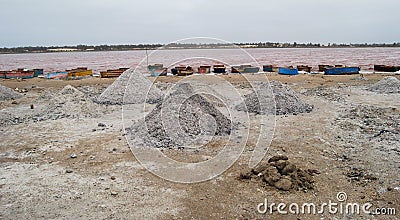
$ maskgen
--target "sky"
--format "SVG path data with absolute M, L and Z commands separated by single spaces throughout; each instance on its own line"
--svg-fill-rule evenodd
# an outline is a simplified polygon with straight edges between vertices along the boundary
M 221 39 L 230 42 L 259 42 L 338 43 L 391 43 L 400 41 L 400 0 L 237 0 L 104 0 L 0 0 L 0 47 L 35 46 L 55 46 L 84 44 L 89 45 L 114 44 L 151 44 L 160 43 L 164 44 L 185 38 L 196 37 L 209 37 Z

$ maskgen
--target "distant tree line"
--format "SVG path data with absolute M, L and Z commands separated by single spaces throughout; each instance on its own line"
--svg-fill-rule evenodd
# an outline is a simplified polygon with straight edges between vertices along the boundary
M 370 43 L 348 44 L 340 43 L 342 44 L 332 43 L 325 44 L 315 43 L 299 43 L 295 42 L 291 43 L 284 43 L 264 42 L 261 42 L 257 43 L 237 43 L 235 44 L 241 47 L 247 47 L 251 45 L 252 46 L 258 48 L 318 48 L 322 47 L 324 48 L 328 47 L 329 48 L 335 48 L 356 47 L 400 47 L 400 42 L 393 43 L 389 44 L 383 43 Z
M 160 44 L 147 44 L 125 45 L 100 45 L 94 46 L 88 45 L 66 46 L 51 46 L 47 47 L 43 46 L 35 46 L 7 48 L 8 47 L 0 48 L 0 53 L 4 54 L 11 53 L 46 53 L 51 52 L 74 51 L 116 51 L 139 50 L 146 50 L 144 49 L 153 50 L 163 47 L 169 49 L 194 49 L 217 48 L 231 48 L 237 46 L 243 48 L 347 48 L 356 47 L 360 48 L 369 47 L 400 47 L 400 42 L 390 44 L 384 43 L 378 43 L 348 44 L 341 44 L 331 43 L 327 44 L 313 43 L 285 43 L 263 42 L 257 43 L 248 43 L 220 44 L 207 44 L 185 43 L 186 44 L 178 43 L 174 43 L 166 45 Z

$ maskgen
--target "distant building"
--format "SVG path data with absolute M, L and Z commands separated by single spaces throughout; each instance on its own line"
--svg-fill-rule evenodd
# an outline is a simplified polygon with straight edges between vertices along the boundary
M 240 47 L 245 48 L 254 48 L 258 47 L 258 45 L 254 45 L 248 44 L 247 45 L 243 45 Z
M 47 51 L 52 52 L 69 52 L 78 51 L 78 49 L 72 48 L 56 48 L 52 49 L 47 49 Z

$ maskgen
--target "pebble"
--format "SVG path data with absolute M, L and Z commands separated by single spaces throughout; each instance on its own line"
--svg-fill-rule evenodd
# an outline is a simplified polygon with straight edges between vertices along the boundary
M 106 127 L 106 124 L 102 123 L 98 123 L 98 127 Z
M 70 155 L 70 158 L 77 158 L 77 155 L 73 153 L 73 154 Z
M 110 195 L 111 194 L 113 196 L 117 196 L 118 194 L 119 193 L 115 191 L 111 191 Z
M 289 191 L 292 186 L 292 182 L 288 179 L 284 178 L 281 178 L 279 181 L 275 182 L 274 186 L 279 189 L 286 191 Z
M 268 163 L 277 162 L 275 161 L 284 160 L 288 160 L 288 157 L 284 155 L 278 155 L 271 157 L 268 161 Z
M 288 164 L 282 169 L 282 173 L 283 175 L 287 175 L 296 171 L 297 169 L 297 167 L 293 164 L 290 163 Z

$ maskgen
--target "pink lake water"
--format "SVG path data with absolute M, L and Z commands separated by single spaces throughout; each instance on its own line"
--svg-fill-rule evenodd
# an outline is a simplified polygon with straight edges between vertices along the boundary
M 308 65 L 316 67 L 320 64 L 339 64 L 351 66 L 359 66 L 364 70 L 372 70 L 374 64 L 396 65 L 400 65 L 400 48 L 297 48 L 277 49 L 264 48 L 260 49 L 198 49 L 176 50 L 166 50 L 148 51 L 148 60 L 149 64 L 156 63 L 162 63 L 166 66 L 172 66 L 178 64 L 185 64 L 195 66 L 202 64 L 206 64 L 223 63 L 229 65 L 249 64 L 256 65 L 294 66 L 299 65 Z M 46 72 L 67 69 L 84 66 L 92 69 L 97 72 L 109 69 L 124 67 L 137 67 L 139 64 L 144 66 L 147 64 L 146 51 L 118 51 L 96 52 L 71 52 L 49 53 L 13 54 L 0 54 L 0 70 L 8 70 L 20 68 L 25 68 L 29 69 L 38 68 L 43 68 Z

